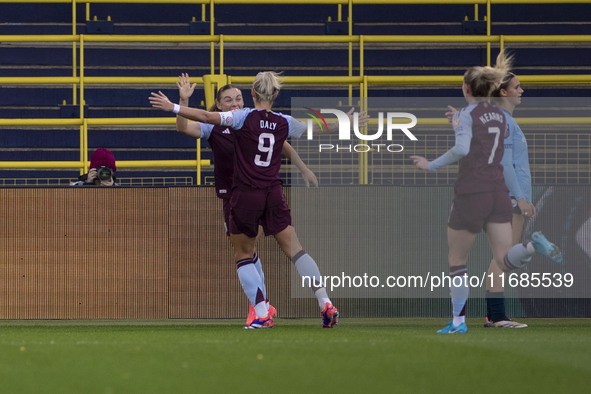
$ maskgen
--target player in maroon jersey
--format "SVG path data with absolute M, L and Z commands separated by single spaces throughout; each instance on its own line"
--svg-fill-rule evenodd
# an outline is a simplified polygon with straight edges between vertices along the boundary
M 448 222 L 447 235 L 449 251 L 449 275 L 452 279 L 450 293 L 452 300 L 453 320 L 437 333 L 466 333 L 465 312 L 469 291 L 467 279 L 467 259 L 476 237 L 484 228 L 494 257 L 489 270 L 497 280 L 487 281 L 487 289 L 493 289 L 493 285 L 499 286 L 501 273 L 525 266 L 535 251 L 558 263 L 562 261 L 561 252 L 540 233 L 533 233 L 531 242 L 512 246 L 511 228 L 512 208 L 504 178 L 501 162 L 504 150 L 503 143 L 507 129 L 505 116 L 501 110 L 489 102 L 488 98 L 500 85 L 510 69 L 511 59 L 501 52 L 494 67 L 470 67 L 464 75 L 463 93 L 468 105 L 454 115 L 452 122 L 455 134 L 455 146 L 443 155 L 432 161 L 420 156 L 410 156 L 415 165 L 422 170 L 434 171 L 441 167 L 459 161 L 459 171 L 454 187 L 454 199 Z
M 224 223 L 226 228 L 226 234 L 229 235 L 230 201 L 234 168 L 234 157 L 235 153 L 234 140 L 234 130 L 225 126 L 218 126 L 197 122 L 190 122 L 182 116 L 177 116 L 176 123 L 177 131 L 194 138 L 206 139 L 211 147 L 215 161 L 214 174 L 216 193 L 223 202 Z M 218 89 L 215 102 L 208 110 L 218 112 L 231 111 L 244 108 L 244 102 L 241 90 L 229 84 Z M 281 152 L 292 161 L 301 172 L 306 186 L 312 185 L 318 188 L 318 181 L 314 173 L 306 166 L 290 144 L 286 141 Z M 180 105 L 188 106 L 189 98 L 193 94 L 196 84 L 191 84 L 188 74 L 182 73 L 177 84 L 179 89 Z M 260 258 L 255 250 L 253 258 L 254 264 L 261 278 L 263 295 L 266 300 L 267 307 L 271 316 L 276 316 L 276 310 L 268 301 L 265 284 L 265 277 Z M 256 319 L 254 306 L 250 304 L 249 312 L 246 322 L 247 327 Z
M 512 232 L 512 241 L 515 245 L 521 241 L 525 219 L 533 219 L 536 214 L 536 207 L 532 204 L 531 187 L 531 173 L 529 167 L 527 144 L 526 138 L 512 116 L 515 107 L 521 103 L 521 96 L 524 92 L 520 84 L 519 78 L 510 71 L 504 78 L 500 86 L 493 92 L 494 102 L 504 112 L 507 123 L 507 131 L 504 141 L 504 153 L 502 162 L 505 181 L 509 191 L 513 207 Z M 504 300 L 504 288 L 494 290 L 488 286 L 486 295 L 487 311 L 484 327 L 517 328 L 527 328 L 527 324 L 517 322 L 507 317 Z M 449 111 L 445 114 L 451 123 L 453 116 L 457 110 L 449 105 Z
M 150 101 L 154 107 L 173 112 L 187 118 L 210 124 L 230 127 L 236 130 L 233 187 L 230 205 L 230 235 L 235 254 L 238 275 L 246 295 L 254 306 L 257 317 L 247 328 L 263 328 L 274 327 L 273 318 L 269 315 L 261 289 L 261 279 L 254 266 L 253 257 L 259 222 L 263 227 L 266 235 L 273 235 L 286 255 L 290 257 L 300 275 L 312 279 L 311 287 L 318 301 L 321 311 L 324 327 L 332 327 L 337 324 L 339 314 L 329 298 L 316 262 L 303 249 L 291 224 L 290 211 L 282 191 L 282 184 L 279 174 L 281 162 L 281 151 L 285 141 L 289 136 L 300 137 L 306 129 L 306 124 L 284 114 L 273 112 L 271 109 L 281 87 L 277 74 L 270 72 L 263 72 L 256 75 L 251 92 L 256 108 L 216 113 L 174 104 L 161 92 L 151 94 Z
M 194 138 L 203 138 L 207 139 L 212 149 L 215 160 L 215 166 L 214 173 L 217 196 L 223 200 L 224 220 L 227 234 L 229 234 L 230 200 L 232 186 L 234 153 L 234 130 L 227 127 L 217 126 L 195 122 L 189 123 L 186 118 L 177 115 L 177 131 Z M 225 85 L 218 90 L 215 103 L 209 111 L 230 111 L 243 108 L 244 104 L 241 91 L 231 85 Z M 282 153 L 291 160 L 301 170 L 305 185 L 319 186 L 315 174 L 307 168 L 299 156 L 286 141 Z M 188 105 L 188 100 L 195 88 L 195 84 L 190 85 L 188 74 L 181 74 L 178 84 L 181 105 Z M 253 259 L 263 283 L 262 293 L 267 298 L 264 283 L 264 274 L 260 260 L 255 252 Z M 251 303 L 246 325 L 249 326 L 256 317 L 254 308 Z M 267 305 L 273 317 L 276 313 L 275 308 L 270 305 L 267 300 Z

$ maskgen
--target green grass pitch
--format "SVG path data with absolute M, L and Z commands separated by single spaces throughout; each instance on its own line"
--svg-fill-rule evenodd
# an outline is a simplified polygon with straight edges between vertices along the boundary
M 272 392 L 299 393 L 320 392 L 369 393 L 373 392 L 406 393 L 588 393 L 591 385 L 591 319 L 521 319 L 531 326 L 526 329 L 482 328 L 482 319 L 468 319 L 469 334 L 442 335 L 434 332 L 446 324 L 444 319 L 397 319 L 343 319 L 335 329 L 322 329 L 320 319 L 276 319 L 276 328 L 263 330 L 241 330 L 242 320 L 99 321 L 0 321 L 0 393 L 149 393 Z

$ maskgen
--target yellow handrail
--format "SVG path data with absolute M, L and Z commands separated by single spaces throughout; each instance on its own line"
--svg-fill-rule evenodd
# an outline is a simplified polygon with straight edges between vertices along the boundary
M 116 3 L 139 4 L 215 4 L 303 4 L 302 0 L 0 0 L 0 3 L 64 3 L 71 3 L 74 1 L 79 4 L 91 3 Z M 339 4 L 346 5 L 350 3 L 354 5 L 389 4 L 417 4 L 422 5 L 439 4 L 443 5 L 466 4 L 486 4 L 488 0 L 306 0 L 305 3 L 310 4 L 327 4 L 325 5 Z M 490 4 L 586 4 L 591 3 L 591 0 L 490 0 Z
M 165 117 L 161 118 L 86 118 L 87 125 L 165 125 L 171 125 L 175 124 L 175 118 L 171 117 Z M 55 119 L 41 118 L 39 119 L 0 119 L 0 126 L 76 126 L 83 125 L 79 119 Z M 515 120 L 520 124 L 591 124 L 591 117 L 520 117 Z M 418 118 L 417 124 L 422 125 L 435 125 L 446 124 L 449 122 L 443 118 Z M 377 124 L 377 120 L 373 119 L 371 124 Z
M 486 4 L 488 0 L 307 0 L 304 2 L 301 0 L 0 0 L 0 3 L 45 3 L 49 4 L 66 3 L 90 4 L 107 3 L 144 4 L 200 4 L 207 5 L 236 4 L 266 4 L 270 5 L 275 4 L 304 4 L 346 5 L 350 4 L 355 5 L 389 4 L 414 5 L 429 5 L 434 4 L 447 5 L 470 4 Z M 590 4 L 591 0 L 489 0 L 491 4 Z
M 518 117 L 514 120 L 521 125 L 538 125 L 542 124 L 547 125 L 591 125 L 591 117 Z M 417 126 L 423 126 L 448 125 L 449 121 L 443 116 L 440 118 L 417 118 Z M 372 120 L 370 124 L 378 123 L 376 120 Z
M 89 126 L 101 125 L 175 125 L 175 117 L 154 117 L 152 118 L 84 118 Z M 83 125 L 83 119 L 77 118 L 34 118 L 14 119 L 0 119 L 0 126 L 79 126 Z
M 0 35 L 0 41 L 5 42 L 79 42 L 82 36 L 85 42 L 206 42 L 220 42 L 220 35 L 102 35 L 98 35 Z M 379 43 L 485 43 L 497 43 L 501 41 L 501 35 L 370 35 L 363 35 L 364 42 Z M 222 35 L 225 43 L 263 42 L 284 43 L 359 43 L 361 35 L 328 36 L 322 35 Z M 543 42 L 591 42 L 591 35 L 503 35 L 503 41 L 508 42 L 522 43 Z
M 79 42 L 79 35 L 71 34 L 73 35 L 0 35 L 0 41 L 13 42 Z

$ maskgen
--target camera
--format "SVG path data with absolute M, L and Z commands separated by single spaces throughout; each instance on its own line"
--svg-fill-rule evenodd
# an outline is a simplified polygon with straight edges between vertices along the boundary
M 111 179 L 113 172 L 111 168 L 104 166 L 102 166 L 97 169 L 97 177 L 102 181 L 106 181 Z

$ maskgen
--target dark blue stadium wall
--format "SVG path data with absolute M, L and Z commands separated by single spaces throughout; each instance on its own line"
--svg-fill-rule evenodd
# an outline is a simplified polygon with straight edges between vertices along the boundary
M 183 72 L 199 76 L 210 72 L 209 45 L 146 44 L 132 45 L 87 45 L 85 49 L 84 70 L 86 76 L 176 76 Z M 346 44 L 286 49 L 276 45 L 255 46 L 234 44 L 225 46 L 225 74 L 250 76 L 267 69 L 283 71 L 285 76 L 306 75 L 347 75 L 348 54 Z M 463 20 L 474 19 L 474 5 L 354 5 L 353 10 L 353 34 L 396 34 L 472 34 Z M 325 34 L 327 19 L 337 20 L 337 5 L 217 5 L 215 34 L 267 34 L 272 35 Z M 486 50 L 483 46 L 417 44 L 413 45 L 368 46 L 364 53 L 364 69 L 366 75 L 460 75 L 467 66 L 486 63 Z M 504 4 L 492 7 L 492 34 L 591 34 L 591 4 L 544 4 L 540 5 Z M 101 20 L 112 19 L 114 34 L 156 34 L 179 35 L 189 34 L 191 17 L 201 20 L 202 5 L 154 4 L 106 4 L 90 4 L 90 15 Z M 105 146 L 116 151 L 118 160 L 165 159 L 194 159 L 195 141 L 172 131 L 149 128 L 119 129 L 115 127 L 90 130 L 89 147 Z M 78 160 L 78 129 L 4 129 L 0 160 Z M 22 43 L 5 43 L 0 46 L 0 74 L 4 76 L 72 76 L 72 50 L 70 43 L 37 45 Z M 586 45 L 507 45 L 515 55 L 517 74 L 589 74 L 591 70 L 591 53 Z M 71 4 L 24 4 L 2 3 L 0 15 L 0 35 L 29 34 L 71 34 Z M 0 102 L 0 118 L 55 118 L 66 115 L 61 103 L 72 101 L 72 88 L 65 86 L 13 86 L 1 87 Z M 149 117 L 170 115 L 149 108 L 148 97 L 151 89 L 143 86 L 125 85 L 114 88 L 87 85 L 85 89 L 86 117 Z M 391 87 L 370 87 L 370 96 L 461 96 L 460 89 Z M 282 110 L 289 111 L 291 97 L 324 96 L 347 96 L 346 90 L 327 88 L 287 87 L 276 104 Z M 589 87 L 549 89 L 540 86 L 526 91 L 530 96 L 591 96 Z M 77 6 L 77 33 L 87 33 L 84 3 Z M 1 171 L 0 177 L 28 176 L 41 172 Z M 202 89 L 197 89 L 191 100 L 191 106 L 200 106 L 204 99 Z M 173 100 L 179 99 L 175 85 L 163 91 Z M 359 72 L 359 55 L 353 55 L 355 72 Z M 485 7 L 479 8 L 479 21 L 483 19 Z M 343 7 L 343 20 L 347 19 L 347 7 Z M 205 158 L 210 158 L 209 151 L 204 151 Z M 251 104 L 249 97 L 245 95 L 247 105 Z M 206 6 L 206 20 L 210 12 Z

